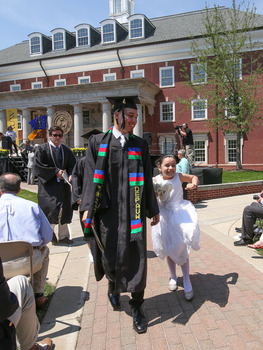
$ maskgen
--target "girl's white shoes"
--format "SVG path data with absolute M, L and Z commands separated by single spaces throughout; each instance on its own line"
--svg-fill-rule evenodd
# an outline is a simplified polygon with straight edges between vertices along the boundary
M 178 289 L 177 282 L 176 280 L 170 278 L 169 282 L 169 286 L 168 286 L 170 291 L 176 291 Z

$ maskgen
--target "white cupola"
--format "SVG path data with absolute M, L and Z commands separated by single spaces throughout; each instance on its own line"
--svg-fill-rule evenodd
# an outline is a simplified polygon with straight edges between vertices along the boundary
M 121 23 L 126 23 L 128 17 L 134 14 L 134 1 L 136 0 L 109 0 L 109 8 L 110 10 L 109 17 L 116 20 Z

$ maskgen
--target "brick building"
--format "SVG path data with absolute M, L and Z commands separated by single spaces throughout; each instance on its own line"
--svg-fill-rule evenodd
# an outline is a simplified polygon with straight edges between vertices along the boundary
M 110 10 L 109 18 L 101 21 L 97 29 L 88 24 L 76 24 L 75 28 L 54 28 L 48 36 L 38 32 L 28 34 L 29 39 L 0 51 L 0 131 L 6 131 L 6 110 L 16 108 L 18 113 L 19 140 L 26 140 L 31 131 L 31 126 L 27 123 L 36 116 L 47 114 L 49 127 L 52 123 L 67 123 L 67 131 L 64 140 L 70 147 L 81 147 L 85 144 L 81 135 L 95 128 L 105 131 L 112 125 L 111 107 L 106 97 L 139 95 L 138 110 L 139 117 L 135 132 L 138 136 L 151 135 L 152 141 L 151 154 L 171 153 L 174 147 L 174 126 L 186 122 L 193 131 L 195 151 L 195 165 L 214 166 L 216 161 L 216 134 L 206 125 L 209 118 L 209 110 L 205 108 L 197 109 L 193 107 L 188 110 L 179 102 L 178 97 L 190 97 L 191 91 L 186 86 L 180 74 L 181 61 L 187 64 L 194 80 L 194 64 L 190 64 L 190 44 L 192 35 L 200 36 L 203 29 L 202 21 L 203 11 L 198 11 L 149 19 L 144 14 L 134 14 L 134 0 L 109 0 Z M 263 129 L 260 124 L 255 131 L 244 136 L 242 140 L 242 162 L 244 168 L 263 170 L 263 153 L 261 149 L 261 138 Z M 219 133 L 218 138 L 218 165 L 225 168 L 235 168 L 236 135 Z M 263 15 L 261 25 L 252 32 L 258 43 L 258 50 L 263 48 Z M 43 143 L 46 139 L 46 132 L 42 132 L 34 143 Z

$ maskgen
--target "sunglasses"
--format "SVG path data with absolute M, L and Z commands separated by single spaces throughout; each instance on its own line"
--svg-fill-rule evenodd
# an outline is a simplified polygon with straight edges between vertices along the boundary
M 52 134 L 53 137 L 63 137 L 63 134 Z

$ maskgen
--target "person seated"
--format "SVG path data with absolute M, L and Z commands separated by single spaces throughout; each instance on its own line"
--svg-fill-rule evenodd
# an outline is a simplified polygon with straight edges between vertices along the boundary
M 29 242 L 33 247 L 33 261 L 34 283 L 33 287 L 35 294 L 37 308 L 41 308 L 49 299 L 43 296 L 49 261 L 49 250 L 46 245 L 52 238 L 53 230 L 44 214 L 37 204 L 31 201 L 16 196 L 20 191 L 21 178 L 16 174 L 10 173 L 6 173 L 0 176 L 0 241 L 12 241 L 23 240 Z M 20 270 L 24 268 L 25 264 L 21 264 L 21 261 L 14 261 L 10 260 L 3 263 L 6 278 L 10 278 L 18 274 L 27 274 Z
M 253 244 L 254 230 L 254 225 L 257 219 L 263 219 L 263 192 L 262 192 L 257 196 L 256 202 L 254 202 L 250 205 L 245 207 L 243 213 L 242 218 L 241 239 L 237 241 L 233 242 L 235 246 L 245 246 L 251 244 Z
M 51 350 L 53 346 L 53 342 L 49 337 L 40 342 L 36 342 L 39 333 L 40 325 L 35 311 L 34 292 L 28 279 L 24 276 L 16 276 L 12 278 L 7 282 L 4 276 L 3 271 L 2 261 L 0 256 L 0 349 L 9 349 L 11 350 L 16 349 L 16 344 L 20 350 Z M 16 342 L 16 336 L 17 338 L 17 345 Z
M 190 174 L 190 169 L 188 160 L 185 157 L 186 151 L 184 149 L 180 149 L 178 152 L 178 157 L 180 161 L 179 162 L 176 166 L 176 173 L 181 173 Z

